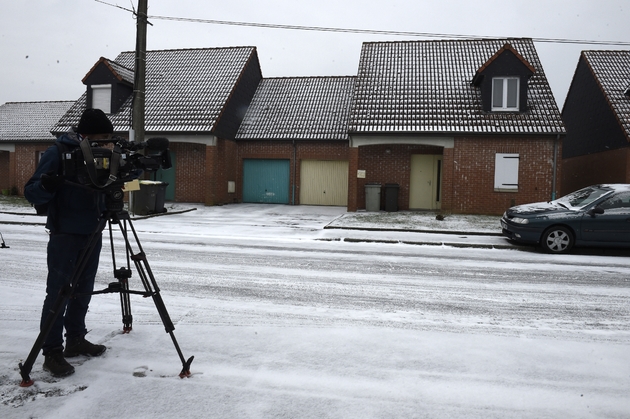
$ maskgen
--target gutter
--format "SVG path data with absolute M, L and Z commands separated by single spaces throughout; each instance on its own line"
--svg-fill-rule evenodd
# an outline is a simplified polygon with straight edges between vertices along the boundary
M 551 200 L 555 200 L 556 199 L 556 195 L 557 173 L 557 167 L 558 161 L 557 163 L 558 153 L 558 143 L 560 139 L 560 134 L 557 134 L 556 138 L 554 142 L 554 147 L 553 166 L 552 185 L 552 189 Z

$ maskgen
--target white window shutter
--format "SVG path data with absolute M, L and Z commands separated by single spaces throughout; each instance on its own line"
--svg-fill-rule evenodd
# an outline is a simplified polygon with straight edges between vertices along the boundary
M 509 153 L 497 153 L 495 157 L 495 177 L 494 186 L 495 190 L 514 191 L 518 190 L 519 154 Z
M 104 113 L 109 114 L 111 113 L 111 85 L 92 85 L 92 108 L 101 109 Z

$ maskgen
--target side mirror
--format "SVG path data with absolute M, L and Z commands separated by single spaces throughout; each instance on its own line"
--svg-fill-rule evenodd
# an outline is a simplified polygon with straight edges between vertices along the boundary
M 605 213 L 604 209 L 600 207 L 595 207 L 587 212 L 590 216 L 594 218 L 596 215 L 600 215 Z

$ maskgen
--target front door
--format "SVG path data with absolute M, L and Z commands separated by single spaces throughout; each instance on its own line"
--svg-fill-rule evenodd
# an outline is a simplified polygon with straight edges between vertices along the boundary
M 410 183 L 410 194 L 409 209 L 419 209 L 434 210 L 440 208 L 441 178 L 441 171 L 442 155 L 411 155 Z

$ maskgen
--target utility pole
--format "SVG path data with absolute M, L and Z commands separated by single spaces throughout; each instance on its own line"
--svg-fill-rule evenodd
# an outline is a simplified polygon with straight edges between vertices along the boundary
M 144 141 L 145 133 L 145 97 L 146 75 L 146 47 L 148 18 L 147 14 L 148 6 L 148 0 L 139 0 L 138 5 L 138 9 L 136 17 L 137 21 L 137 29 L 134 76 L 134 93 L 133 102 L 132 121 L 133 141 L 139 143 Z

